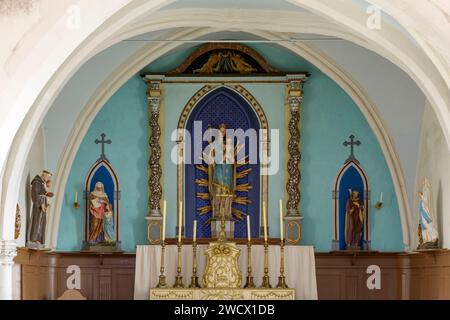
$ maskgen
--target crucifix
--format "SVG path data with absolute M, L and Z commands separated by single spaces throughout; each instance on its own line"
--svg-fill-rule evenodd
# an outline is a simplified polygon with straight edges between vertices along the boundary
M 360 146 L 361 144 L 362 143 L 358 140 L 354 141 L 355 137 L 353 134 L 349 136 L 350 140 L 351 141 L 345 141 L 343 144 L 345 147 L 350 146 L 350 155 L 346 161 L 346 163 L 353 160 L 354 161 L 359 164 L 359 161 L 355 158 L 354 153 L 354 146 Z
M 110 161 L 106 158 L 105 154 L 104 150 L 105 152 L 104 146 L 105 148 L 105 144 L 111 144 L 112 142 L 110 139 L 106 140 L 105 139 L 106 135 L 107 134 L 103 133 L 101 135 L 101 140 L 97 139 L 95 140 L 95 144 L 100 144 L 102 145 L 100 158 L 96 161 L 104 160 L 108 162 Z

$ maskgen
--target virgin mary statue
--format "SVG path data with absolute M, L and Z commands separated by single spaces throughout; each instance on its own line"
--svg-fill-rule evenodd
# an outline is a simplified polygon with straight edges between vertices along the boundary
M 439 235 L 435 225 L 434 218 L 431 210 L 430 209 L 432 201 L 431 186 L 428 179 L 424 178 L 422 185 L 422 190 L 419 194 L 419 227 L 418 231 L 419 235 L 419 244 L 418 249 L 427 249 L 438 248 Z
M 214 159 L 208 168 L 209 185 L 208 187 L 211 198 L 213 216 L 217 218 L 221 218 L 223 214 L 226 220 L 231 220 L 231 208 L 235 190 L 236 184 L 235 178 L 236 172 L 235 173 L 234 150 L 233 145 L 231 141 L 227 141 L 225 131 L 226 133 L 226 128 L 224 124 L 219 125 L 219 139 L 213 142 L 214 146 L 213 152 L 214 154 Z

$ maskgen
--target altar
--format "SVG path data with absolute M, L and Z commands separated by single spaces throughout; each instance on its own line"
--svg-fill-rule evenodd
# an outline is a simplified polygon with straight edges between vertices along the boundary
M 284 247 L 285 253 L 285 268 L 286 282 L 289 289 L 271 289 L 271 294 L 267 296 L 267 289 L 259 289 L 264 273 L 264 245 L 252 245 L 252 271 L 256 289 L 235 289 L 229 292 L 223 292 L 225 299 L 232 299 L 232 294 L 236 298 L 251 299 L 252 295 L 257 299 L 279 299 L 282 290 L 284 295 L 289 293 L 291 289 L 295 289 L 295 300 L 317 300 L 317 289 L 314 250 L 312 246 L 288 245 Z M 141 300 L 150 299 L 150 289 L 157 287 L 161 257 L 161 245 L 138 245 L 136 255 L 136 265 L 134 299 Z M 176 292 L 180 294 L 178 299 L 200 299 L 206 295 L 208 290 L 199 289 L 195 290 L 183 289 L 172 289 L 175 279 L 177 264 L 177 245 L 166 245 L 165 272 L 169 289 L 163 289 L 168 294 Z M 270 281 L 273 288 L 277 285 L 280 265 L 280 245 L 269 245 L 268 261 Z M 189 286 L 192 273 L 192 247 L 186 244 L 182 246 L 182 274 L 185 287 Z M 209 245 L 197 245 L 197 255 L 198 277 L 202 279 L 206 261 L 204 253 Z M 237 245 L 241 252 L 239 259 L 239 266 L 242 271 L 242 283 L 245 283 L 248 258 L 247 257 L 247 245 Z M 261 295 L 260 290 L 265 291 L 265 295 Z M 181 293 L 187 294 L 183 297 Z

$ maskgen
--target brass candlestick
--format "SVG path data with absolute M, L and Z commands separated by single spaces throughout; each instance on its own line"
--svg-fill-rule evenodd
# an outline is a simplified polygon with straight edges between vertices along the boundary
M 284 288 L 282 289 L 288 288 L 288 287 L 285 280 L 284 269 L 284 240 L 281 240 L 280 243 L 280 273 L 279 280 L 277 286 L 277 288 Z
M 264 245 L 264 274 L 262 283 L 261 287 L 264 288 L 271 288 L 269 275 L 268 266 L 268 244 L 267 240 L 265 240 Z
M 164 274 L 165 269 L 164 264 L 165 266 L 165 241 L 161 241 L 161 261 L 160 272 L 159 281 L 156 287 L 159 288 L 167 288 L 166 277 Z
M 177 243 L 178 251 L 178 256 L 177 275 L 175 281 L 174 288 L 184 288 L 184 286 L 181 273 L 182 269 L 181 265 L 182 255 L 182 243 L 180 242 Z
M 244 288 L 255 288 L 254 282 L 253 279 L 251 261 L 251 241 L 248 241 L 247 245 L 248 249 L 248 273 L 246 279 L 246 283 L 244 286 Z
M 197 274 L 197 254 L 196 256 L 197 243 L 195 242 L 194 241 L 192 246 L 193 252 L 193 268 L 192 272 L 191 283 L 189 286 L 189 288 L 200 288 L 200 287 Z

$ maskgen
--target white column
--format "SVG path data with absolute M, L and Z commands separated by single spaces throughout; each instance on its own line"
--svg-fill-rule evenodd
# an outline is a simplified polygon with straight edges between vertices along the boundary
M 14 262 L 13 260 L 17 253 L 16 250 L 16 245 L 15 241 L 9 240 L 0 240 L 0 300 L 13 300 L 13 268 Z

